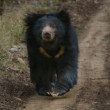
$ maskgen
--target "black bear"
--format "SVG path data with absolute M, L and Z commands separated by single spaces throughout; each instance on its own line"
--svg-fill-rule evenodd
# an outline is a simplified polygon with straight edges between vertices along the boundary
M 67 11 L 63 10 L 62 11 L 45 14 L 41 14 L 31 13 L 26 16 L 25 23 L 27 28 L 26 29 L 26 38 L 27 44 L 28 56 L 30 71 L 31 80 L 36 84 L 36 89 L 40 95 L 48 95 L 57 96 L 65 94 L 67 92 L 76 84 L 77 80 L 77 75 L 78 55 L 78 43 L 77 36 L 72 25 L 71 24 L 69 15 Z

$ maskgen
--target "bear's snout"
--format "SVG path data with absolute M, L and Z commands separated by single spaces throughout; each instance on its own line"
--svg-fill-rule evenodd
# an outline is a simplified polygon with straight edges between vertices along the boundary
M 55 36 L 54 29 L 51 27 L 47 25 L 47 26 L 44 27 L 42 31 L 42 38 L 43 40 L 49 42 L 47 41 L 52 41 L 53 40 Z
M 49 32 L 45 32 L 44 35 L 45 38 L 47 39 L 51 39 L 51 33 Z

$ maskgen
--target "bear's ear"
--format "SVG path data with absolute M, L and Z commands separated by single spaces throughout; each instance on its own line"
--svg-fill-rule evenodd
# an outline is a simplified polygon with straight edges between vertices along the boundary
M 33 25 L 37 20 L 38 19 L 43 15 L 40 14 L 30 13 L 29 15 L 28 13 L 24 20 L 25 22 L 25 26 L 29 27 L 33 26 Z
M 61 20 L 66 23 L 70 23 L 70 20 L 69 13 L 65 10 L 64 9 L 60 11 L 57 15 L 57 17 Z

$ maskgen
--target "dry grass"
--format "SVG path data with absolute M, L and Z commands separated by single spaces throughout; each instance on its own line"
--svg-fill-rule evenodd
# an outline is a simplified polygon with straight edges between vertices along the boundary
M 27 13 L 31 12 L 35 12 L 39 13 L 44 12 L 55 10 L 58 8 L 56 5 L 53 6 L 53 3 L 52 3 L 48 2 L 48 0 L 42 0 L 38 2 L 34 3 L 36 4 L 29 3 L 31 4 L 24 4 L 19 7 L 15 7 L 11 8 L 7 6 L 5 6 L 6 8 L 5 7 L 5 12 L 2 17 L 1 15 L 0 18 L 0 50 L 3 49 L 1 50 L 6 50 L 10 48 L 14 45 L 19 45 L 20 39 L 24 38 L 24 24 L 23 20 L 26 14 Z M 57 4 L 57 2 L 60 0 L 58 0 L 54 1 L 55 4 Z M 43 6 L 43 10 L 42 8 Z
M 21 18 L 22 20 L 22 16 L 20 16 L 20 12 L 16 12 L 18 13 L 11 13 L 1 16 L 0 18 L 2 22 L 0 22 L 0 40 L 1 38 L 0 42 L 1 48 L 6 49 L 10 48 L 12 45 L 17 45 L 18 44 L 18 40 L 22 35 L 23 37 L 23 27 L 22 23 L 23 25 Z

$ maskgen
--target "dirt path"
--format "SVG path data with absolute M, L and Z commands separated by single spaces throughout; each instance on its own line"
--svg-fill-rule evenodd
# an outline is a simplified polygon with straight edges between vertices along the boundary
M 96 15 L 92 17 L 90 21 L 86 27 L 87 28 L 83 34 L 79 36 L 80 58 L 79 56 L 79 69 L 78 76 L 79 74 L 78 84 L 69 92 L 65 95 L 64 96 L 55 98 L 51 97 L 35 95 L 29 98 L 29 99 L 24 109 L 18 109 L 21 110 L 110 110 L 110 80 L 109 82 L 110 77 L 106 70 L 105 71 L 105 66 L 106 62 L 105 61 L 107 52 L 106 49 L 107 44 L 105 40 L 104 40 L 106 36 L 110 34 L 110 0 L 105 0 L 104 4 L 100 10 L 98 11 Z

